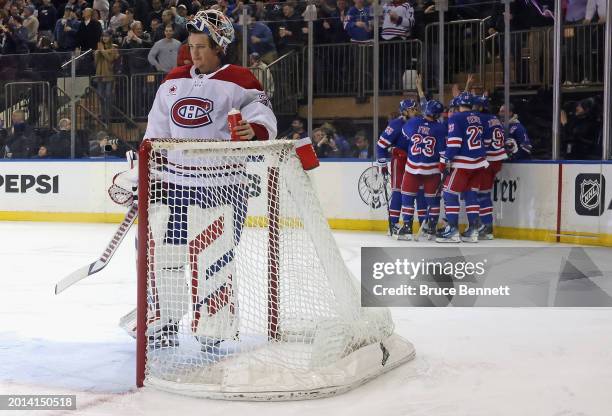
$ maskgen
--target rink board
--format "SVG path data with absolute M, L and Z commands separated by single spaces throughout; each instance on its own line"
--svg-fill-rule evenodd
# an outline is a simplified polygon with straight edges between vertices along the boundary
M 579 163 L 533 162 L 505 164 L 495 183 L 493 192 L 497 237 L 612 246 L 612 164 L 598 163 Z M 115 204 L 108 198 L 107 191 L 114 175 L 127 167 L 124 161 L 8 161 L 0 164 L 0 220 L 62 221 L 67 222 L 120 222 L 126 209 Z M 382 193 L 370 192 L 376 185 L 363 180 L 371 166 L 370 162 L 325 161 L 320 167 L 309 173 L 331 227 L 337 229 L 382 231 L 386 229 L 386 208 Z M 265 216 L 266 186 L 261 186 L 259 195 L 251 199 L 249 206 L 249 216 Z M 249 174 L 262 176 L 264 165 L 251 164 Z

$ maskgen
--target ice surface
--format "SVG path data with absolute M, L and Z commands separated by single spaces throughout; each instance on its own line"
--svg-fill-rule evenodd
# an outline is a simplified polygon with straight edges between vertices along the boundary
M 53 293 L 54 284 L 66 274 L 97 258 L 117 227 L 112 224 L 6 223 L 0 225 L 0 394 L 76 394 L 78 411 L 72 412 L 30 412 L 36 415 L 223 415 L 341 415 L 514 416 L 549 415 L 553 416 L 612 415 L 612 309 L 593 309 L 397 308 L 392 311 L 398 333 L 412 341 L 418 350 L 416 360 L 344 395 L 314 401 L 275 403 L 245 403 L 216 401 L 177 396 L 147 388 L 135 390 L 135 342 L 117 326 L 119 318 L 133 308 L 135 301 L 135 273 L 133 235 L 128 237 L 108 267 L 97 275 L 79 283 L 57 297 Z M 378 233 L 336 232 L 335 237 L 350 268 L 358 276 L 360 246 L 412 246 L 413 242 L 396 242 Z M 494 241 L 496 245 L 537 245 L 530 242 Z

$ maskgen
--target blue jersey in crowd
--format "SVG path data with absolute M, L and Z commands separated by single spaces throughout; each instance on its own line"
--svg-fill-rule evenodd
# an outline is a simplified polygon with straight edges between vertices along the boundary
M 429 121 L 420 116 L 415 116 L 405 123 L 402 129 L 403 135 L 406 139 L 405 149 L 407 153 L 407 161 L 405 169 L 408 173 L 425 175 L 436 174 L 440 173 L 438 166 L 441 152 L 444 152 L 446 135 L 446 131 L 445 126 L 437 121 Z
M 365 7 L 362 9 L 358 9 L 353 6 L 349 10 L 345 18 L 344 27 L 352 42 L 366 42 L 372 40 L 372 30 L 368 31 L 367 28 L 357 26 L 356 23 L 360 21 L 366 23 L 366 26 L 371 25 L 372 16 L 370 7 Z
M 488 166 L 486 159 L 486 148 L 482 141 L 482 137 L 483 127 L 481 118 L 479 113 L 471 111 L 453 113 L 448 121 L 448 137 L 446 143 L 445 158 L 451 161 L 453 168 L 472 169 L 476 169 Z

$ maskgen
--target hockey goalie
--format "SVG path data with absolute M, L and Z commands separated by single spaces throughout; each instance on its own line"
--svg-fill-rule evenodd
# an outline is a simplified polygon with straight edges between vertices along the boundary
M 187 23 L 193 65 L 176 68 L 168 74 L 157 92 L 139 156 L 139 167 L 116 175 L 110 195 L 119 202 L 130 202 L 130 192 L 138 190 L 139 218 L 138 265 L 139 269 L 137 383 L 185 394 L 222 399 L 281 400 L 312 398 L 343 392 L 411 359 L 415 355 L 412 345 L 393 333 L 393 325 L 387 309 L 361 308 L 359 288 L 341 258 L 306 173 L 302 141 L 268 140 L 277 137 L 276 120 L 269 100 L 255 77 L 246 68 L 225 64 L 227 47 L 234 41 L 234 29 L 228 18 L 216 10 L 205 10 Z M 229 129 L 228 112 L 237 109 L 243 118 Z
M 215 241 L 222 260 L 215 271 L 207 270 L 206 286 L 210 288 L 209 293 L 197 301 L 196 316 L 193 322 L 193 332 L 206 344 L 235 336 L 235 328 L 230 324 L 235 308 L 232 285 L 233 247 L 238 243 L 246 215 L 246 188 L 244 164 L 240 156 L 203 159 L 199 158 L 183 158 L 180 151 L 168 151 L 153 173 L 157 180 L 159 199 L 150 201 L 151 232 L 155 247 L 156 284 L 154 297 L 159 303 L 153 307 L 147 334 L 150 341 L 160 346 L 172 346 L 177 344 L 178 324 L 184 314 L 183 305 L 189 302 L 185 280 L 186 266 L 190 265 L 192 275 L 198 273 L 196 259 L 203 246 Z M 232 65 L 223 65 L 227 48 L 234 38 L 234 28 L 220 12 L 212 10 L 200 13 L 188 23 L 190 50 L 194 65 L 175 68 L 166 77 L 158 90 L 149 116 L 145 139 L 164 138 L 230 140 L 232 133 L 241 140 L 265 140 L 276 137 L 276 119 L 267 98 L 257 80 L 248 69 Z M 219 222 L 207 225 L 215 230 L 188 241 L 188 212 L 190 207 L 211 211 L 218 211 Z M 136 188 L 138 178 L 134 169 L 114 178 L 114 185 L 124 189 Z M 230 133 L 227 122 L 227 114 L 234 108 L 239 109 L 244 119 Z M 208 289 L 198 287 L 200 278 L 194 277 L 192 284 L 193 293 L 202 293 Z M 211 310 L 218 308 L 208 319 L 198 319 L 203 307 Z M 160 218 L 165 218 L 160 225 L 154 222 Z

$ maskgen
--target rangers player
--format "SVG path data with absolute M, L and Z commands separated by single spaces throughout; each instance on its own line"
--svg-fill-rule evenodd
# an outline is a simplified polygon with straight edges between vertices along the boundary
M 487 96 L 474 97 L 474 109 L 479 112 L 483 126 L 483 134 L 482 138 L 483 142 L 486 147 L 486 156 L 489 166 L 481 171 L 480 186 L 478 193 L 478 198 L 480 209 L 480 214 L 479 239 L 493 240 L 493 206 L 491 194 L 495 178 L 501 169 L 503 161 L 508 158 L 505 148 L 504 129 L 499 119 L 495 115 L 488 113 L 489 101 Z
M 463 92 L 457 98 L 458 112 L 453 113 L 448 122 L 448 137 L 446 143 L 445 155 L 440 160 L 440 171 L 448 170 L 449 172 L 445 180 L 443 193 L 447 224 L 439 233 L 435 241 L 442 243 L 453 243 L 460 242 L 458 227 L 458 221 L 460 205 L 459 198 L 463 192 L 466 203 L 466 210 L 469 224 L 468 228 L 462 235 L 463 241 L 478 242 L 478 229 L 479 207 L 477 193 L 480 187 L 481 170 L 489 165 L 486 159 L 486 149 L 482 142 L 482 123 L 480 115 L 472 110 L 473 102 L 473 96 L 467 92 Z
M 402 134 L 402 127 L 407 120 L 418 114 L 418 104 L 413 100 L 407 99 L 400 102 L 400 117 L 391 120 L 379 138 L 377 144 L 377 165 L 381 174 L 386 176 L 389 173 L 387 165 L 390 159 L 391 165 L 391 182 L 392 194 L 389 203 L 389 218 L 391 225 L 391 236 L 396 235 L 399 228 L 399 220 L 401 207 L 402 203 L 401 198 L 401 186 L 406 160 L 405 144 L 403 142 L 406 140 Z
M 435 230 L 440 210 L 440 198 L 438 194 L 438 189 L 440 181 L 440 171 L 438 165 L 440 155 L 444 148 L 446 133 L 445 126 L 437 120 L 443 110 L 442 104 L 435 100 L 427 102 L 424 112 L 424 117 L 414 117 L 404 124 L 402 131 L 406 139 L 407 159 L 401 187 L 402 199 L 402 208 L 403 226 L 398 232 L 398 240 L 411 240 L 414 211 L 414 205 L 418 190 L 423 186 L 426 203 L 429 208 L 429 215 L 427 226 L 428 230 Z

